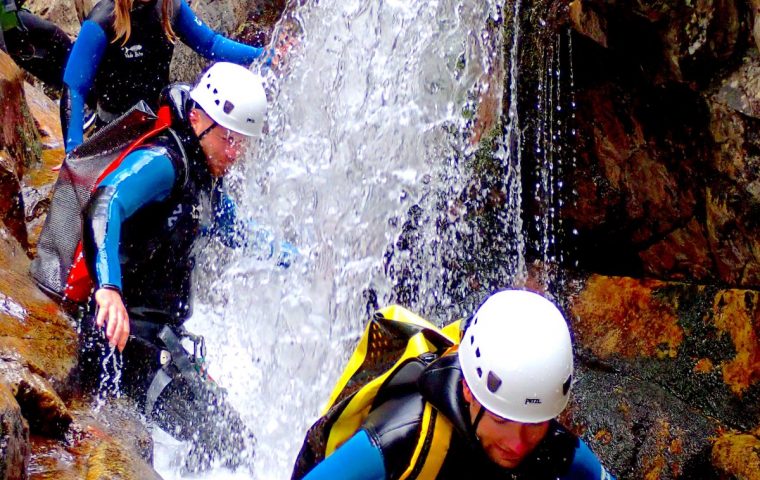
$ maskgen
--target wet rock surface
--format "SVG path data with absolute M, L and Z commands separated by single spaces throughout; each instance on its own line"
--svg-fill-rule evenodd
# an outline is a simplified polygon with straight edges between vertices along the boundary
M 573 284 L 569 292 L 570 304 L 568 308 L 580 366 L 574 391 L 576 396 L 569 420 L 575 430 L 582 433 L 617 473 L 624 478 L 717 478 L 743 446 L 735 446 L 727 439 L 720 443 L 715 440 L 727 430 L 750 434 L 760 423 L 760 329 L 759 292 L 750 290 L 730 289 L 682 283 L 592 275 Z
M 40 156 L 40 148 L 38 142 L 38 134 L 29 110 L 25 101 L 23 73 L 4 52 L 0 52 L 0 113 L 0 220 L 7 230 L 22 246 L 27 247 L 27 235 L 21 191 L 21 179 L 25 169 L 37 163 Z
M 29 465 L 29 478 L 35 480 L 58 479 L 100 479 L 149 480 L 162 478 L 151 468 L 152 456 L 152 440 L 149 433 L 134 413 L 134 406 L 118 401 L 106 403 L 77 403 L 72 409 L 74 420 L 64 442 L 54 441 L 47 437 L 32 437 L 33 454 Z
M 573 63 L 577 89 L 578 162 L 571 177 L 572 205 L 562 214 L 579 233 L 572 243 L 584 268 L 605 273 L 637 276 L 642 274 L 669 280 L 694 280 L 706 283 L 716 282 L 732 286 L 753 287 L 760 285 L 756 213 L 758 202 L 756 147 L 758 80 L 758 51 L 750 40 L 751 18 L 746 2 L 725 0 L 681 3 L 571 2 L 567 20 L 575 30 Z
M 28 468 L 30 458 L 29 427 L 12 392 L 4 383 L 0 381 L 0 479 L 16 479 L 25 478 Z

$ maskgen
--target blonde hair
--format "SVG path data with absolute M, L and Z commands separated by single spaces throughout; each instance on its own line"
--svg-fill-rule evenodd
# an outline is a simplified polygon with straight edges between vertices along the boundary
M 114 0 L 114 11 L 115 15 L 114 22 L 115 37 L 111 43 L 115 43 L 123 38 L 121 45 L 124 46 L 128 41 L 131 35 L 131 17 L 130 13 L 134 4 L 134 0 Z M 176 42 L 177 37 L 171 25 L 171 20 L 173 13 L 173 4 L 172 0 L 163 0 L 162 7 L 162 23 L 164 32 L 168 40 L 172 43 Z

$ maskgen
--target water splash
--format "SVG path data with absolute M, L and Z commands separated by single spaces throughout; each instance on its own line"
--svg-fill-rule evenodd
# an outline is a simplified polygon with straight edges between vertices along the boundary
M 230 181 L 240 210 L 299 248 L 300 256 L 289 269 L 278 268 L 273 260 L 252 258 L 214 244 L 205 249 L 196 269 L 197 301 L 189 329 L 207 337 L 211 375 L 229 389 L 229 398 L 257 435 L 256 460 L 251 472 L 209 471 L 205 478 L 287 478 L 307 428 L 316 418 L 367 319 L 367 309 L 393 299 L 393 282 L 385 273 L 387 254 L 399 239 L 408 212 L 420 209 L 429 226 L 435 224 L 439 212 L 432 210 L 441 192 L 460 191 L 464 185 L 460 159 L 474 150 L 466 134 L 473 121 L 465 112 L 487 85 L 501 78 L 488 78 L 501 47 L 499 28 L 501 6 L 497 1 L 439 0 L 420 2 L 346 0 L 305 2 L 291 14 L 302 33 L 281 79 L 267 72 L 272 101 L 268 123 L 269 133 L 243 168 Z M 159 436 L 159 469 L 164 478 L 177 478 L 173 458 L 182 453 Z M 436 296 L 437 283 L 422 284 L 417 309 L 433 298 L 445 304 L 447 293 Z M 513 140 L 519 142 L 519 128 L 515 122 Z M 444 268 L 438 263 L 430 275 Z

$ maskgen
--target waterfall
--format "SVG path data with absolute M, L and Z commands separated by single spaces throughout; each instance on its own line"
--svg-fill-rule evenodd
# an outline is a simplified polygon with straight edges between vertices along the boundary
M 195 313 L 187 329 L 206 336 L 210 374 L 229 391 L 229 399 L 258 437 L 254 462 L 232 474 L 219 467 L 200 478 L 289 478 L 293 462 L 308 427 L 315 420 L 375 305 L 407 299 L 397 289 L 399 268 L 414 256 L 411 269 L 419 274 L 408 307 L 427 315 L 438 312 L 440 322 L 459 312 L 435 310 L 456 303 L 445 283 L 446 260 L 458 246 L 454 242 L 462 232 L 439 238 L 440 225 L 457 207 L 456 196 L 468 186 L 466 161 L 478 149 L 471 136 L 478 100 L 492 87 L 501 109 L 502 5 L 495 0 L 431 0 L 423 3 L 392 0 L 300 1 L 289 16 L 301 32 L 281 75 L 265 70 L 270 96 L 268 133 L 228 182 L 241 214 L 268 228 L 273 237 L 294 243 L 301 253 L 288 269 L 277 267 L 275 259 L 212 244 L 201 252 L 196 271 Z M 510 121 L 498 151 L 508 166 L 509 196 L 519 193 L 519 145 L 519 118 L 510 109 Z M 183 447 L 157 433 L 157 469 L 166 479 L 177 478 Z M 405 250 L 400 247 L 411 222 L 420 225 L 418 243 Z M 522 242 L 520 216 L 509 210 L 510 237 Z M 508 271 L 524 272 L 524 260 L 516 258 Z M 513 89 L 517 81 L 516 69 L 511 78 Z

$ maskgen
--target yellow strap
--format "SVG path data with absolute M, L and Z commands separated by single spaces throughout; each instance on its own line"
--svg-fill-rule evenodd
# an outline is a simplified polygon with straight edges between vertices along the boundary
M 339 395 L 345 388 L 348 382 L 364 362 L 367 352 L 369 337 L 369 331 L 373 322 L 368 322 L 359 344 L 355 349 L 346 367 L 341 375 L 332 392 L 327 403 L 320 416 L 324 416 L 333 405 Z
M 345 408 L 334 424 L 329 433 L 324 456 L 328 456 L 358 431 L 369 412 L 372 402 L 378 391 L 385 381 L 395 370 L 392 367 L 382 375 L 374 379 L 358 391 Z M 417 357 L 421 351 L 430 351 L 433 347 L 420 332 L 410 339 L 404 352 L 397 363 L 403 362 L 408 359 Z
M 408 341 L 404 352 L 386 372 L 364 385 L 354 396 L 335 421 L 329 432 L 325 448 L 325 456 L 329 456 L 333 452 L 358 431 L 367 415 L 377 393 L 388 377 L 396 371 L 396 366 L 425 352 L 433 351 L 437 348 L 427 340 L 421 332 L 412 336 Z M 360 370 L 366 359 L 368 351 L 370 332 L 373 324 L 377 322 L 400 322 L 412 324 L 424 329 L 429 329 L 439 332 L 455 344 L 459 344 L 459 322 L 454 322 L 441 330 L 429 322 L 400 306 L 393 305 L 377 311 L 381 315 L 369 322 L 360 341 L 336 385 L 322 414 L 323 417 L 334 404 L 353 376 Z
M 421 468 L 414 480 L 435 480 L 441 468 L 449 448 L 452 431 L 452 424 L 442 415 L 438 414 L 427 401 L 423 413 L 421 429 L 417 444 L 408 468 L 399 478 L 403 480 L 409 479 L 420 461 L 423 461 Z M 432 438 L 426 453 L 424 448 L 432 429 Z

